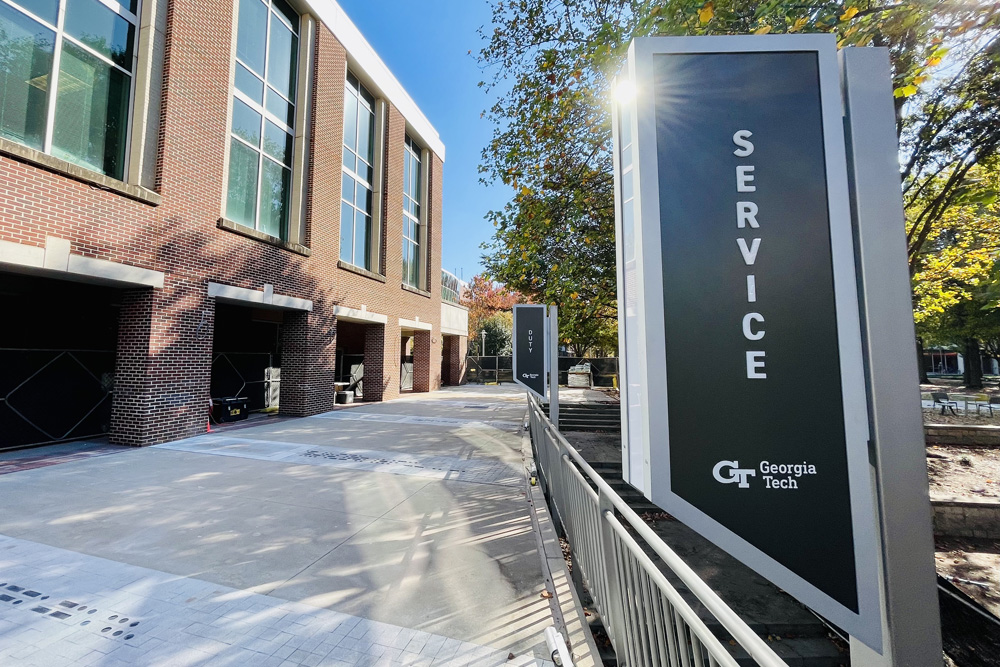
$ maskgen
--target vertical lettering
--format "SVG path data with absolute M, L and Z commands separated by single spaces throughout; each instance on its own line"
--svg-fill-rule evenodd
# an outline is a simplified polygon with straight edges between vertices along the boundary
M 754 150 L 754 144 L 747 139 L 752 136 L 752 132 L 745 130 L 738 130 L 733 136 L 733 143 L 740 147 L 734 151 L 734 155 L 741 157 L 746 157 L 752 154 Z
M 751 274 L 752 275 L 747 275 L 747 299 L 749 303 L 756 303 L 756 295 L 755 276 Z
M 746 351 L 746 366 L 748 379 L 766 379 L 766 374 L 757 369 L 764 369 L 765 363 L 764 359 L 765 355 L 765 351 Z
M 739 201 L 737 205 L 738 228 L 743 229 L 748 223 L 751 228 L 760 228 L 756 218 L 759 208 L 754 202 L 744 201 Z
M 754 181 L 754 176 L 753 174 L 755 167 L 751 165 L 740 165 L 736 167 L 737 191 L 743 193 L 756 191 L 756 186 L 750 184 Z

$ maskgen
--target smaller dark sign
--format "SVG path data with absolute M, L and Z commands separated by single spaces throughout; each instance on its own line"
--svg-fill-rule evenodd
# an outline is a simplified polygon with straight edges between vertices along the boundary
M 546 396 L 546 338 L 545 333 L 546 305 L 516 305 L 513 309 L 513 366 L 514 380 L 544 400 Z

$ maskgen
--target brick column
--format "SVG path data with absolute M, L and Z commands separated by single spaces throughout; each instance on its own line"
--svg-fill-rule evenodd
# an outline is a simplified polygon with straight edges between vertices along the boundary
M 204 283 L 170 279 L 161 290 L 131 290 L 124 293 L 120 314 L 110 438 L 112 443 L 138 446 L 156 444 L 203 433 L 208 423 L 210 374 L 214 328 L 214 300 L 209 298 Z
M 289 311 L 285 313 L 282 332 L 281 380 L 280 389 L 280 413 L 292 416 L 308 416 L 332 410 L 335 402 L 335 384 L 336 318 L 319 311 L 307 312 Z
M 431 361 L 431 331 L 417 330 L 413 338 L 413 392 L 426 392 L 431 391 L 431 378 L 432 374 Z
M 364 372 L 363 397 L 365 401 L 380 401 L 399 397 L 399 339 L 400 335 L 398 327 L 390 327 L 386 325 L 373 323 L 365 326 Z
M 468 337 L 464 336 L 452 336 L 449 349 L 450 383 L 457 386 L 465 383 L 466 377 L 467 364 L 466 360 L 468 348 Z

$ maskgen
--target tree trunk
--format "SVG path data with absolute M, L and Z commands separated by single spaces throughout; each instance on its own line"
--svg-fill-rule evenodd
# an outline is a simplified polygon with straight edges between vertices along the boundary
M 964 354 L 965 360 L 965 366 L 963 378 L 966 389 L 983 389 L 982 366 L 979 341 L 974 338 L 967 338 L 965 342 Z
M 917 337 L 916 342 L 918 364 L 919 382 L 922 384 L 929 384 L 929 379 L 928 379 L 924 356 L 924 350 L 922 338 Z

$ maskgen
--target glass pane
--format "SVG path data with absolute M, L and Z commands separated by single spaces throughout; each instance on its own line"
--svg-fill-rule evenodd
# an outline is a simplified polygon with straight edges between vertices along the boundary
M 409 276 L 410 272 L 408 247 L 409 243 L 405 238 L 402 242 L 402 258 L 403 262 L 402 275 L 404 283 L 409 283 Z
M 238 141 L 232 139 L 229 166 L 228 193 L 226 217 L 234 222 L 253 228 L 255 227 L 259 154 Z
M 69 42 L 64 41 L 60 66 L 53 137 L 53 155 L 116 178 L 122 178 L 125 153 L 125 139 L 128 122 L 127 115 L 130 85 L 130 77 Z
M 368 225 L 369 217 L 360 211 L 355 211 L 355 227 L 354 264 L 359 267 L 369 269 L 368 256 Z
M 353 264 L 353 221 L 355 208 L 346 203 L 342 203 L 342 211 L 340 228 L 341 246 L 340 259 Z
M 359 82 L 358 87 L 361 97 L 362 102 L 370 109 L 374 109 L 375 99 Z
M 127 71 L 132 72 L 132 63 L 135 26 L 96 0 L 68 0 L 65 19 L 65 31 L 91 48 L 107 57 Z
M 409 185 L 410 181 L 410 167 L 411 161 L 408 155 L 404 155 L 404 172 L 403 176 L 404 192 L 404 207 L 405 205 L 405 196 L 410 195 Z
M 358 121 L 358 148 L 357 152 L 358 156 L 370 164 L 373 162 L 374 115 L 365 109 L 361 109 Z
M 272 14 L 267 79 L 268 83 L 290 100 L 295 100 L 295 89 L 297 54 L 297 39 L 287 27 L 278 19 L 277 15 Z
M 54 33 L 6 5 L 0 4 L 0 81 L 0 135 L 17 142 L 39 150 L 43 148 L 46 123 L 48 93 L 54 48 Z
M 289 127 L 294 127 L 294 106 L 290 104 L 283 98 L 268 87 L 267 94 L 266 109 Z
M 345 97 L 344 141 L 345 146 L 349 148 L 354 152 L 357 148 L 357 120 L 358 110 L 357 99 L 350 90 L 345 90 Z
M 415 164 L 413 171 L 414 176 L 413 191 L 413 198 L 416 204 L 420 204 L 422 197 L 422 165 L 419 159 L 414 158 Z
M 234 99 L 233 104 L 233 133 L 245 140 L 249 143 L 256 147 L 260 147 L 261 115 L 255 111 L 248 105 L 238 99 Z
M 630 170 L 623 173 L 621 177 L 622 199 L 627 201 L 633 197 L 633 171 Z
M 356 187 L 356 194 L 355 205 L 367 214 L 371 215 L 372 209 L 372 192 L 362 184 L 358 183 Z
M 632 165 L 632 146 L 630 145 L 625 147 L 622 151 L 621 158 L 621 168 L 623 169 L 628 167 Z
M 345 147 L 343 153 L 344 160 L 343 161 L 344 166 L 354 172 L 356 168 L 356 159 L 353 153 L 349 149 Z
M 26 9 L 43 20 L 48 21 L 52 26 L 56 26 L 58 15 L 58 0 L 13 0 L 16 4 Z
M 264 85 L 262 81 L 241 64 L 236 63 L 235 82 L 236 88 L 244 93 L 259 104 L 263 105 L 263 97 Z
M 257 0 L 240 0 L 239 5 L 238 34 L 237 43 L 237 57 L 251 69 L 263 77 L 264 71 L 267 22 L 268 12 L 266 6 Z
M 347 174 L 345 172 L 342 176 L 342 198 L 347 201 L 352 203 L 354 202 L 355 186 L 355 180 Z
M 357 169 L 356 173 L 367 183 L 373 183 L 373 168 L 363 162 L 359 158 L 357 165 Z
M 283 0 L 273 0 L 273 7 L 288 23 L 292 28 L 295 33 L 299 33 L 299 15 Z
M 134 15 L 137 15 L 138 5 L 138 0 L 116 0 L 116 2 Z
M 266 121 L 265 128 L 264 148 L 267 153 L 281 162 L 286 165 L 291 166 L 293 142 L 292 136 L 270 121 Z
M 274 237 L 283 238 L 288 214 L 290 183 L 290 170 L 268 159 L 263 159 L 263 168 L 261 181 L 259 230 Z

